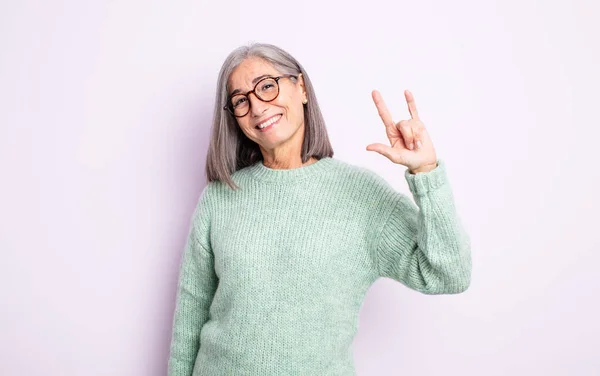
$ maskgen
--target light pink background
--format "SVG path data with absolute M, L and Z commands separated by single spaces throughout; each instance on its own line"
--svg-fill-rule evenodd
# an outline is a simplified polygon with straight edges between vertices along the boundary
M 396 121 L 408 117 L 402 90 L 411 89 L 439 156 L 446 160 L 458 209 L 472 239 L 474 269 L 471 288 L 461 296 L 423 296 L 391 280 L 381 279 L 370 288 L 363 306 L 354 351 L 358 375 L 600 375 L 600 315 L 598 269 L 600 258 L 600 174 L 598 164 L 600 81 L 600 34 L 598 5 L 592 1 L 369 1 L 366 5 L 308 0 L 290 3 L 275 1 L 66 1 L 52 2 L 25 0 L 0 3 L 0 249 L 3 255 L 0 264 L 0 375 L 109 376 L 165 376 L 179 262 L 192 210 L 205 181 L 203 171 L 218 70 L 230 50 L 251 40 L 278 44 L 298 58 L 310 74 L 326 119 L 337 158 L 376 170 L 399 190 L 408 193 L 403 167 L 364 149 L 368 143 L 386 141 L 384 130 L 370 96 L 371 89 L 380 89 Z

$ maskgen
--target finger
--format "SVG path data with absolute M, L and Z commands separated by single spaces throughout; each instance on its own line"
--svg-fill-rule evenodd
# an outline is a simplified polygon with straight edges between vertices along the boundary
M 416 106 L 416 105 L 413 94 L 408 90 L 405 90 L 405 96 L 411 118 L 418 120 L 419 118 L 418 112 Z
M 410 150 L 414 150 L 415 137 L 410 121 L 407 120 L 403 120 L 398 123 L 398 128 L 400 131 L 405 142 L 405 144 Z
M 376 144 L 372 144 L 368 145 L 366 149 L 369 151 L 374 151 L 380 154 L 385 156 L 392 161 L 394 161 L 393 156 L 394 149 L 387 145 L 379 143 L 374 143 Z
M 421 149 L 423 145 L 422 140 L 422 135 L 419 129 L 417 128 L 413 128 L 414 144 L 416 149 Z
M 372 95 L 374 102 L 378 110 L 379 115 L 383 122 L 386 127 L 393 127 L 394 125 L 391 114 L 388 109 L 381 95 L 377 90 L 373 90 Z
M 419 148 L 421 148 L 426 141 L 428 136 L 427 135 L 427 130 L 422 122 L 418 121 L 418 125 L 416 125 L 413 129 L 413 134 L 415 138 L 415 145 Z M 420 141 L 421 145 L 417 145 Z
M 423 144 L 422 140 L 422 136 L 418 129 L 413 128 L 413 133 L 415 149 L 418 150 L 422 148 Z
M 420 143 L 421 139 L 418 125 L 411 124 L 411 130 L 413 138 L 414 149 L 412 150 L 416 150 L 420 148 L 419 141 Z

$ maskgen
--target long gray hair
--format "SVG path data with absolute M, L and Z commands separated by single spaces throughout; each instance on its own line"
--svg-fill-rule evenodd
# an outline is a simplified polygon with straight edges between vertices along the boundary
M 224 110 L 228 97 L 228 82 L 230 75 L 237 66 L 248 57 L 259 57 L 273 65 L 280 73 L 297 75 L 302 72 L 308 102 L 304 107 L 304 124 L 305 128 L 301 156 L 302 163 L 306 163 L 312 156 L 318 159 L 333 156 L 333 149 L 330 143 L 324 120 L 312 85 L 308 75 L 299 62 L 288 53 L 277 46 L 261 43 L 253 43 L 249 45 L 238 47 L 229 54 L 222 66 L 218 77 L 212 131 L 206 159 L 206 174 L 208 181 L 220 181 L 225 183 L 232 189 L 239 188 L 231 178 L 232 174 L 238 170 L 251 165 L 263 159 L 259 146 L 242 132 L 234 116 Z

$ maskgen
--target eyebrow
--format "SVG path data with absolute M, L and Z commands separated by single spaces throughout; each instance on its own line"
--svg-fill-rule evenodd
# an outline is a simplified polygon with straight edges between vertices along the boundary
M 252 82 L 253 85 L 257 83 L 257 82 L 263 78 L 268 77 L 273 75 L 269 74 L 265 74 L 260 76 L 259 76 L 253 79 Z M 240 89 L 236 89 L 229 94 L 231 96 L 232 96 L 242 91 Z

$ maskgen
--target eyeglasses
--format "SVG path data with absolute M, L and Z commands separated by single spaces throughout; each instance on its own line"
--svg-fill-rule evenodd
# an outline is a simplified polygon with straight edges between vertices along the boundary
M 277 98 L 279 91 L 279 86 L 278 81 L 282 78 L 288 78 L 292 77 L 297 79 L 297 75 L 284 75 L 276 77 L 266 77 L 257 82 L 253 90 L 249 91 L 245 94 L 239 93 L 229 97 L 227 101 L 227 105 L 222 108 L 228 111 L 236 117 L 242 117 L 249 113 L 250 107 L 249 94 L 253 92 L 258 99 L 264 102 L 270 102 Z

